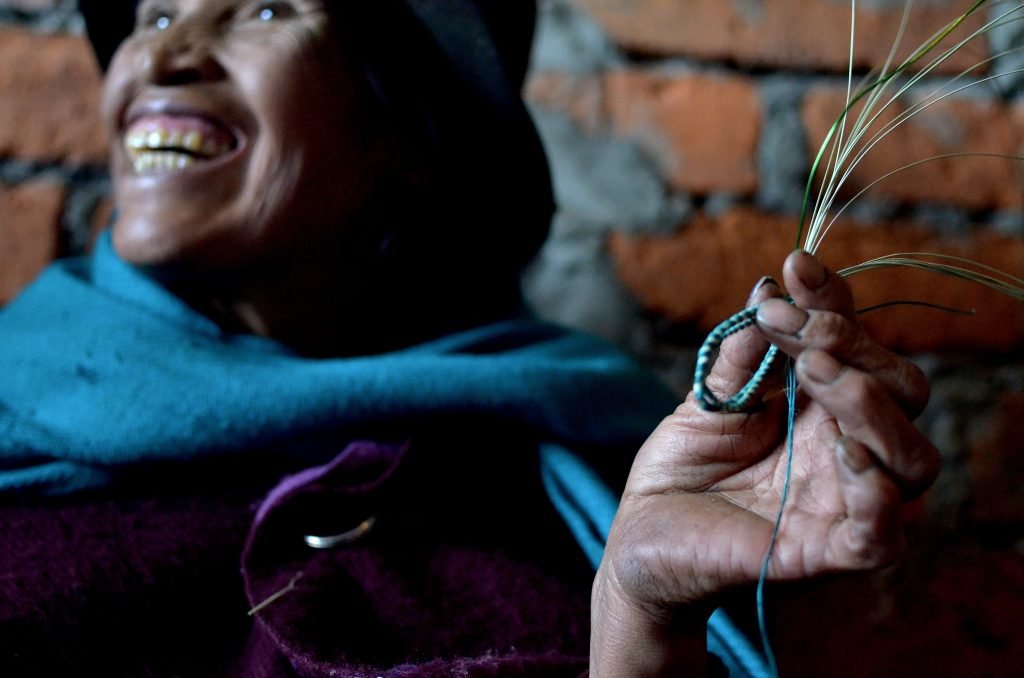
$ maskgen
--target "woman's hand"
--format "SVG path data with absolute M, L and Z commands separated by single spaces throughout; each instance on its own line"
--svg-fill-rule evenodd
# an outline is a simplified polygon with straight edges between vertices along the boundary
M 755 290 L 749 303 L 759 304 L 758 325 L 726 340 L 707 383 L 720 398 L 736 393 L 753 374 L 770 340 L 795 360 L 800 385 L 790 492 L 768 575 L 771 580 L 796 580 L 826 573 L 879 567 L 899 558 L 904 546 L 900 509 L 902 502 L 921 493 L 933 482 L 938 470 L 938 452 L 910 421 L 927 403 L 928 383 L 915 365 L 873 343 L 857 320 L 848 284 L 800 251 L 788 257 L 784 269 L 785 285 L 796 305 L 785 302 L 776 283 L 765 279 Z M 591 670 L 593 676 L 675 675 L 684 664 L 689 675 L 703 668 L 704 623 L 719 593 L 756 582 L 775 522 L 786 473 L 785 399 L 776 392 L 757 411 L 733 415 L 701 411 L 692 395 L 656 429 L 636 457 L 594 586 Z

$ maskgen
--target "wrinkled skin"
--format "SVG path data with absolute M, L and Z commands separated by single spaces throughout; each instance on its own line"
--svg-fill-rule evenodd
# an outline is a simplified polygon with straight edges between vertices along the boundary
M 928 388 L 923 374 L 911 363 L 874 343 L 857 320 L 848 284 L 805 253 L 793 253 L 784 266 L 785 285 L 797 306 L 786 303 L 778 286 L 769 280 L 756 288 L 749 303 L 760 304 L 757 326 L 727 339 L 709 378 L 709 386 L 720 395 L 736 393 L 750 377 L 770 340 L 795 360 L 800 390 L 790 496 L 768 575 L 771 580 L 797 580 L 831 573 L 880 567 L 899 558 L 905 546 L 899 511 L 904 500 L 917 496 L 935 480 L 939 453 L 910 421 L 927 402 Z M 704 620 L 722 594 L 756 582 L 777 513 L 785 475 L 785 397 L 769 398 L 759 410 L 748 414 L 720 414 L 701 411 L 692 395 L 652 433 L 635 460 L 593 589 L 592 676 L 694 675 L 703 666 Z
M 359 208 L 377 169 L 374 141 L 361 107 L 366 94 L 358 71 L 346 54 L 321 3 L 304 0 L 271 3 L 246 0 L 146 0 L 140 5 L 136 30 L 118 49 L 105 79 L 103 112 L 111 137 L 112 168 L 120 211 L 114 230 L 116 250 L 132 263 L 147 264 L 186 261 L 193 267 L 230 267 L 257 258 L 284 258 L 309 241 L 333 237 Z M 232 130 L 238 141 L 237 150 L 214 163 L 201 163 L 187 170 L 139 177 L 132 169 L 121 142 L 131 111 L 140 106 L 156 111 L 169 110 L 213 117 Z M 263 20 L 260 11 L 271 8 L 275 10 Z
M 362 297 L 366 252 L 358 247 L 360 216 L 380 179 L 404 171 L 393 139 L 374 116 L 372 97 L 361 71 L 345 48 L 345 28 L 323 0 L 144 0 L 139 5 L 135 31 L 118 47 L 104 82 L 102 113 L 111 141 L 111 169 L 118 209 L 112 237 L 116 251 L 127 261 L 153 270 L 175 285 L 178 293 L 226 326 L 278 339 L 304 353 L 343 354 L 352 331 L 350 307 Z M 212 120 L 235 139 L 231 152 L 181 170 L 139 175 L 124 145 L 125 134 L 140 115 Z

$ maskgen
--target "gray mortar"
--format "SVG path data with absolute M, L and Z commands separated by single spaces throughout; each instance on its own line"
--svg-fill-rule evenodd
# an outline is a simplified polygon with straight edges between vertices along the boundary
M 793 214 L 799 214 L 807 176 L 810 168 L 808 160 L 808 142 L 805 134 L 800 112 L 806 86 L 806 79 L 784 76 L 770 76 L 761 79 L 759 86 L 762 117 L 762 126 L 758 149 L 759 190 L 756 196 L 757 207 L 768 211 Z
M 18 9 L 11 7 L 0 7 L 0 24 L 14 24 L 27 29 L 45 33 L 67 32 L 75 34 L 80 34 L 84 32 L 84 22 L 76 8 L 76 2 L 72 0 L 62 0 L 55 7 L 43 10 L 36 10 Z
M 1024 10 L 1019 10 L 1011 16 L 1015 19 L 993 28 L 988 35 L 990 49 L 994 53 L 1013 51 L 998 58 L 992 68 L 992 73 L 1002 75 L 996 82 L 998 87 L 1004 98 L 1011 99 L 1024 99 L 1024 72 L 1013 71 L 1024 71 Z M 989 8 L 988 18 L 991 22 L 1006 13 L 1009 6 L 1007 3 L 997 3 Z
M 538 21 L 532 55 L 532 68 L 537 71 L 553 70 L 578 74 L 584 74 L 602 70 L 610 66 L 624 64 L 625 60 L 620 52 L 592 19 L 566 0 L 540 0 L 538 7 Z

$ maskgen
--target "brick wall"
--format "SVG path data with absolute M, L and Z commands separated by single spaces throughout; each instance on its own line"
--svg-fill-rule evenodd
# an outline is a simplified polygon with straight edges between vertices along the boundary
M 69 0 L 4 0 L 0 2 L 0 303 L 10 299 L 54 256 L 80 253 L 87 244 L 93 224 L 109 213 L 109 184 L 104 171 L 106 141 L 97 114 L 100 78 L 86 40 L 81 35 L 83 23 Z
M 542 21 L 527 95 L 551 155 L 560 207 L 550 243 L 527 277 L 528 294 L 541 313 L 610 337 L 648 361 L 681 393 L 688 388 L 695 346 L 712 325 L 740 307 L 750 285 L 764 273 L 775 273 L 791 244 L 812 151 L 842 104 L 849 7 L 839 0 L 542 0 Z M 860 299 L 925 298 L 979 311 L 973 319 L 910 309 L 883 311 L 868 319 L 880 340 L 915 355 L 933 379 L 933 401 L 920 422 L 944 454 L 945 469 L 936 488 L 910 515 L 915 530 L 910 557 L 905 566 L 870 578 L 827 582 L 789 592 L 774 624 L 783 664 L 800 674 L 842 659 L 842 675 L 869 675 L 889 666 L 896 675 L 1010 673 L 1024 662 L 1024 637 L 1018 629 L 1024 602 L 1024 307 L 948 279 L 886 274 L 856 280 Z M 9 299 L 54 256 L 80 253 L 111 214 L 102 129 L 95 115 L 99 78 L 70 0 L 0 0 L 0 301 Z M 960 253 L 1024 276 L 1024 226 L 1021 215 L 1024 164 L 961 158 L 920 167 L 883 184 L 851 208 L 821 254 L 830 265 L 909 248 Z M 862 185 L 899 163 L 933 153 L 969 150 L 1024 154 L 1024 79 L 1011 74 L 930 110 L 884 143 L 851 180 Z M 857 69 L 883 61 L 903 4 L 898 0 L 860 2 Z M 965 3 L 958 0 L 920 2 L 904 43 L 917 44 Z M 947 74 L 1023 41 L 1020 21 L 952 59 Z M 992 74 L 1020 69 L 1024 60 L 1006 55 L 988 66 Z M 822 600 L 838 623 L 822 623 Z
M 752 283 L 763 274 L 775 274 L 794 241 L 803 189 L 816 149 L 843 106 L 849 42 L 850 3 L 840 0 L 547 0 L 527 95 L 552 156 L 560 210 L 551 240 L 527 281 L 531 299 L 546 315 L 604 334 L 648 359 L 682 393 L 689 389 L 695 346 L 714 325 L 741 307 Z M 888 573 L 798 588 L 777 603 L 775 633 L 784 668 L 796 675 L 939 675 L 1000 675 L 1024 659 L 1024 635 L 1016 623 L 1024 611 L 1024 306 L 971 284 L 921 273 L 888 272 L 852 278 L 861 305 L 895 299 L 920 299 L 978 311 L 973 318 L 902 307 L 864 317 L 877 339 L 916 358 L 933 380 L 933 400 L 919 422 L 944 454 L 944 470 L 935 489 L 910 512 L 914 531 L 908 563 Z M 929 163 L 890 178 L 855 202 L 827 238 L 820 256 L 836 268 L 886 253 L 919 250 L 963 255 L 1024 277 L 1024 162 L 961 157 Z M 877 147 L 851 176 L 847 196 L 896 167 L 926 156 L 967 151 L 1024 155 L 1024 78 L 1011 73 L 930 107 Z M 902 14 L 902 0 L 858 2 L 857 74 L 884 61 Z M 928 82 L 937 82 L 1009 47 L 1024 45 L 1020 20 L 957 54 Z M 918 1 L 903 44 L 918 45 L 970 2 L 959 0 Z M 1024 65 L 1019 54 L 997 57 L 980 76 L 1007 73 Z M 969 22 L 975 28 L 1000 10 L 993 8 Z

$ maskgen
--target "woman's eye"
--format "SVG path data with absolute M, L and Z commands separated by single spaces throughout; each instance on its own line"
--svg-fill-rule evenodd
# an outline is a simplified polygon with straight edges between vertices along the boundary
M 281 1 L 276 1 L 272 2 L 262 2 L 257 5 L 256 17 L 261 21 L 267 22 L 287 18 L 295 14 L 295 9 L 290 3 Z
M 173 20 L 173 16 L 171 12 L 163 8 L 150 6 L 144 9 L 140 13 L 137 20 L 137 29 L 142 29 L 162 31 L 170 27 Z

